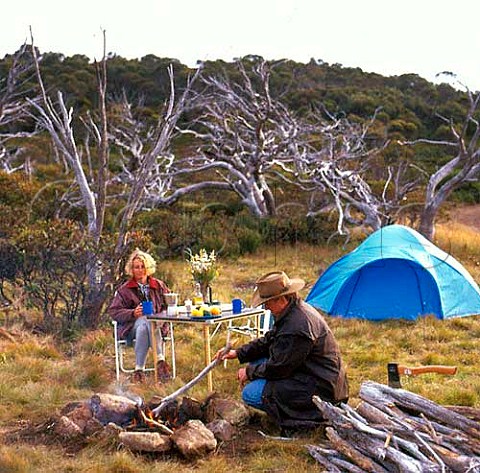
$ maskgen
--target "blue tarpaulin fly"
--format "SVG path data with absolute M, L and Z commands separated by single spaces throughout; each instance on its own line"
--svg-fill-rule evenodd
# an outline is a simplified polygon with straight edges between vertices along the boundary
M 439 319 L 480 314 L 480 289 L 468 271 L 452 256 L 439 248 L 413 229 L 400 225 L 390 225 L 382 228 L 372 234 L 353 251 L 332 264 L 320 277 L 306 298 L 307 302 L 329 314 L 349 318 L 359 318 L 377 321 L 387 319 L 403 319 L 416 320 L 419 316 L 434 315 Z

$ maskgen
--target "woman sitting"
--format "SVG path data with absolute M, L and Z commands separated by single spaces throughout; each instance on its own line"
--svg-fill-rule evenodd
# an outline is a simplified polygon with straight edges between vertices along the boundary
M 140 383 L 145 382 L 145 367 L 148 350 L 151 345 L 151 325 L 143 311 L 142 302 L 151 301 L 153 305 L 153 313 L 158 313 L 165 310 L 167 306 L 164 295 L 170 291 L 164 282 L 152 277 L 156 269 L 156 263 L 152 256 L 137 249 L 130 256 L 125 267 L 125 272 L 130 278 L 117 289 L 107 313 L 118 323 L 118 337 L 127 340 L 127 343 L 132 343 L 135 339 L 135 371 L 133 377 L 133 382 Z M 156 347 L 158 360 L 156 368 L 159 382 L 165 381 L 170 378 L 170 369 L 164 358 L 162 338 L 168 335 L 168 323 L 164 323 L 156 335 Z

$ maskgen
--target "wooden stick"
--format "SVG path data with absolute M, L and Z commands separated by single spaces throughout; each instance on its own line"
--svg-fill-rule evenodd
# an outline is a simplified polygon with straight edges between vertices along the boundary
M 162 399 L 162 400 L 159 406 L 152 410 L 152 414 L 157 418 L 161 412 L 169 402 L 173 400 L 184 393 L 190 389 L 201 380 L 214 368 L 222 361 L 222 357 L 230 351 L 231 345 L 227 344 L 222 350 L 219 356 L 208 365 L 196 376 L 186 384 L 173 393 Z
M 141 417 L 143 421 L 148 427 L 157 428 L 163 432 L 165 434 L 170 435 L 174 433 L 173 431 L 163 424 L 162 423 L 148 417 L 143 410 L 139 407 L 138 408 L 138 412 Z
M 259 430 L 257 431 L 264 439 L 268 440 L 281 441 L 291 441 L 298 440 L 294 437 L 274 436 L 268 435 L 263 432 L 264 431 Z

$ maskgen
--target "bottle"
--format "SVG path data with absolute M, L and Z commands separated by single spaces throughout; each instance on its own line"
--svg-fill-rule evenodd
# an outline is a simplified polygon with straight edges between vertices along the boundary
M 204 300 L 199 283 L 196 283 L 195 285 L 194 294 L 192 300 L 194 306 L 199 306 L 203 304 Z

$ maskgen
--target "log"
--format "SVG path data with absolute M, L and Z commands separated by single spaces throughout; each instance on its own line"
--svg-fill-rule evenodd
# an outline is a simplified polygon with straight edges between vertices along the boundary
M 384 468 L 374 462 L 368 457 L 364 455 L 358 450 L 339 436 L 333 428 L 327 426 L 326 431 L 326 435 L 335 449 L 344 455 L 363 470 L 372 473 L 389 473 Z
M 454 428 L 459 429 L 480 440 L 480 424 L 460 414 L 439 405 L 421 396 L 402 389 L 395 389 L 388 386 L 368 381 L 362 384 L 359 395 L 361 399 L 369 401 L 371 399 L 378 401 L 382 398 L 384 403 L 388 400 L 396 405 L 414 412 L 421 412 L 433 419 Z
M 445 406 L 445 409 L 446 408 L 464 416 L 474 421 L 479 422 L 480 422 L 480 409 L 467 406 Z
M 374 425 L 382 426 L 388 428 L 394 428 L 395 424 L 387 414 L 368 402 L 363 401 L 356 408 L 358 413 L 362 416 L 369 422 Z
M 342 473 L 342 471 L 329 460 L 321 450 L 320 448 L 314 445 L 307 445 L 306 448 L 309 453 L 319 464 L 325 468 L 327 472 L 332 473 Z
M 480 427 L 479 424 L 438 405 L 420 396 L 400 389 L 396 390 L 376 383 L 368 382 L 361 385 L 360 396 L 365 402 L 370 403 L 394 419 L 408 418 L 410 424 L 415 425 L 417 429 L 430 434 L 433 442 L 451 446 L 455 445 L 454 449 L 460 449 L 465 455 L 480 455 L 480 441 L 477 436 L 480 431 L 471 427 Z M 397 414 L 392 410 L 391 405 L 396 403 L 404 408 L 418 413 L 420 417 L 414 417 L 403 411 Z M 431 432 L 430 426 L 443 435 L 440 439 Z M 458 417 L 459 421 L 457 426 L 453 421 Z M 383 388 L 387 388 L 388 393 L 384 394 Z M 446 412 L 447 419 L 441 415 Z M 414 400 L 415 404 L 414 410 L 412 406 Z M 395 397 L 390 394 L 393 390 Z
M 395 447 L 390 445 L 386 448 L 385 443 L 389 435 L 386 431 L 379 430 L 361 422 L 353 417 L 347 417 L 340 408 L 334 406 L 322 400 L 317 396 L 313 396 L 313 402 L 319 408 L 325 418 L 332 422 L 337 432 L 343 439 L 348 441 L 365 455 L 371 457 L 375 460 L 386 460 L 401 468 L 401 471 L 410 472 L 420 471 L 425 472 L 437 472 L 441 471 L 440 467 L 434 463 L 426 456 L 421 452 L 417 444 L 410 442 L 395 435 L 394 440 Z
M 387 441 L 388 432 L 376 429 L 353 418 L 347 418 L 340 409 L 322 400 L 318 396 L 314 396 L 313 399 L 314 404 L 319 408 L 325 418 L 333 422 L 337 430 L 343 427 L 354 427 L 359 433 L 366 434 L 372 438 L 379 439 L 383 442 Z M 395 441 L 401 448 L 410 453 L 413 457 L 422 462 L 429 461 L 420 451 L 418 447 L 415 443 L 409 442 L 395 435 Z M 375 454 L 375 458 L 382 458 L 382 453 L 380 451 Z
M 366 471 L 349 462 L 340 458 L 334 457 L 331 460 L 332 464 L 339 467 L 342 472 L 355 473 L 363 473 Z
M 442 445 L 457 454 L 476 455 L 480 453 L 480 443 L 472 439 L 461 431 L 444 425 L 429 419 L 422 413 L 417 417 L 408 416 L 405 412 L 396 413 L 388 406 L 385 410 L 391 413 L 393 417 L 391 417 L 367 401 L 363 401 L 358 408 L 360 413 L 366 418 L 374 423 L 373 426 L 379 426 L 383 425 L 387 427 L 397 434 L 402 436 L 407 439 L 412 440 L 413 434 L 406 432 L 402 434 L 398 434 L 398 426 L 395 427 L 394 419 L 408 419 L 408 424 L 415 428 L 416 433 L 423 439 L 434 444 Z M 392 421 L 394 426 L 392 428 Z
M 433 445 L 432 447 L 435 451 L 442 459 L 443 461 L 453 473 L 462 473 L 466 472 L 473 473 L 480 473 L 480 457 L 474 457 L 454 454 L 450 451 L 438 445 Z
M 309 448 L 309 453 L 330 471 L 359 472 L 395 471 L 410 473 L 480 472 L 480 442 L 478 438 L 480 434 L 480 424 L 432 402 L 418 395 L 399 389 L 393 389 L 370 381 L 361 385 L 360 394 L 362 402 L 355 410 L 347 405 L 335 406 L 314 396 L 313 401 L 330 425 L 325 429 L 332 448 Z

